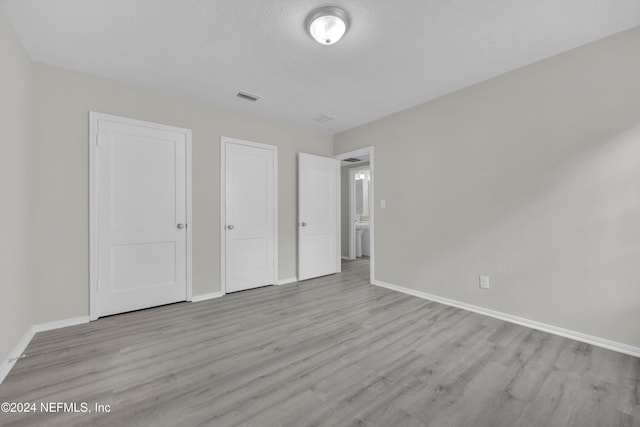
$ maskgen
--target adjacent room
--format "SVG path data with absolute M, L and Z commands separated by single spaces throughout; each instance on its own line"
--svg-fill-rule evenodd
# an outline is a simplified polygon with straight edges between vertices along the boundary
M 640 426 L 640 0 L 403 1 L 239 0 L 0 0 L 0 426 L 25 426 L 276 426 L 455 427 Z

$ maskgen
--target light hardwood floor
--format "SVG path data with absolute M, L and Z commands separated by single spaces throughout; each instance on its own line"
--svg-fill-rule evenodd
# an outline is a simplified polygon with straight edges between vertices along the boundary
M 111 405 L 111 413 L 0 414 L 1 426 L 267 426 L 506 426 L 640 426 L 640 359 L 366 284 L 368 261 L 344 262 L 343 273 L 290 285 L 257 289 L 198 303 L 182 303 L 110 317 L 87 324 L 37 334 L 27 349 L 27 357 L 19 361 L 0 388 L 0 402 L 87 402 L 92 410 L 95 403 Z

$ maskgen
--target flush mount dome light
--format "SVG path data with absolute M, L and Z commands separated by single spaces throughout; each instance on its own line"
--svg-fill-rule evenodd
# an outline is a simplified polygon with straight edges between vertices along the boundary
M 340 40 L 347 30 L 349 25 L 349 18 L 345 11 L 337 7 L 326 6 L 315 10 L 308 15 L 306 22 L 306 27 L 313 38 L 319 43 L 325 45 L 330 45 L 335 43 Z

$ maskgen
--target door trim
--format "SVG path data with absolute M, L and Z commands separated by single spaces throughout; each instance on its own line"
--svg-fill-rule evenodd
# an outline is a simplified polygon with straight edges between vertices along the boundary
M 349 228 L 348 233 L 349 237 L 348 246 L 349 244 L 348 260 L 356 260 L 356 230 L 354 218 L 355 214 L 355 171 L 358 167 L 353 167 L 348 169 L 348 175 L 349 183 L 348 181 L 349 218 Z
M 374 284 L 375 278 L 374 274 L 375 270 L 375 247 L 374 243 L 375 237 L 375 191 L 374 154 L 374 146 L 368 146 L 359 149 L 336 155 L 335 158 L 341 161 L 342 160 L 352 157 L 356 157 L 368 154 L 369 156 L 370 183 L 369 196 L 369 208 L 370 224 L 369 228 L 370 244 L 370 284 Z M 341 175 L 341 168 L 339 167 L 338 174 Z M 341 195 L 339 191 L 338 198 L 340 199 Z
M 274 270 L 273 284 L 278 284 L 278 178 L 278 148 L 277 146 L 222 136 L 220 146 L 220 249 L 221 295 L 226 295 L 226 241 L 225 237 L 226 217 L 226 146 L 230 143 L 273 151 L 274 185 L 273 199 L 274 213 Z
M 98 297 L 97 288 L 98 282 L 99 228 L 98 203 L 99 198 L 96 166 L 97 162 L 97 149 L 98 124 L 101 120 L 167 131 L 185 134 L 186 148 L 186 181 L 186 219 L 187 223 L 186 232 L 186 301 L 192 301 L 192 232 L 193 228 L 192 213 L 192 131 L 188 129 L 112 115 L 98 112 L 90 111 L 89 116 L 89 253 L 89 314 L 90 320 L 96 320 L 98 316 Z

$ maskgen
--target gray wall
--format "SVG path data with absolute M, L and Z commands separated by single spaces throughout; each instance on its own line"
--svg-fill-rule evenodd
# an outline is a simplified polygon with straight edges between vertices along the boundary
M 30 166 L 31 142 L 29 131 L 31 98 L 31 63 L 4 14 L 0 11 L 0 196 L 2 200 L 0 206 L 0 363 L 5 361 L 11 351 L 28 329 L 32 322 L 32 295 L 30 270 L 33 260 L 30 253 L 32 240 L 31 225 L 31 182 L 30 175 L 32 170 Z
M 375 148 L 376 275 L 374 279 L 640 347 L 640 83 L 640 27 L 627 31 L 337 135 L 334 140 L 334 153 L 338 154 L 373 144 Z M 487 292 L 477 287 L 479 274 L 491 276 L 491 289 Z M 379 199 L 387 199 L 387 209 L 379 208 Z
M 38 154 L 35 170 L 35 228 L 34 277 L 37 288 L 35 306 L 37 323 L 88 315 L 88 114 L 90 110 L 193 129 L 193 295 L 220 291 L 219 167 L 220 163 L 220 137 L 227 136 L 278 146 L 279 166 L 279 279 L 296 277 L 296 154 L 300 151 L 322 155 L 332 155 L 332 137 L 218 109 L 192 101 L 172 97 L 88 75 L 41 64 L 34 64 L 35 128 L 34 140 Z

